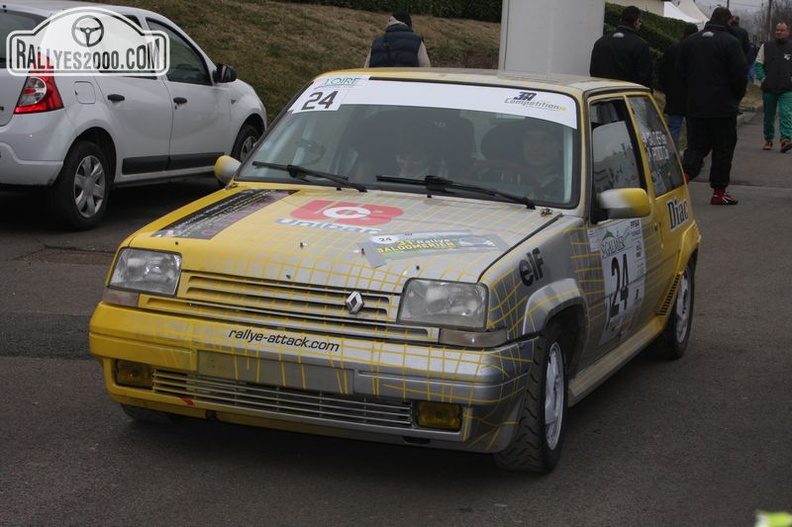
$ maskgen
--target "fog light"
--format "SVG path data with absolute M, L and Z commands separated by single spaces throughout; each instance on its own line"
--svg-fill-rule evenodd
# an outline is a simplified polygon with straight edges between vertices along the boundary
M 419 402 L 417 405 L 417 419 L 418 425 L 422 427 L 433 428 L 456 431 L 460 429 L 461 423 L 461 407 L 455 404 L 428 402 Z
M 151 388 L 153 383 L 153 368 L 145 364 L 123 360 L 117 360 L 115 363 L 115 380 L 118 385 L 147 388 Z

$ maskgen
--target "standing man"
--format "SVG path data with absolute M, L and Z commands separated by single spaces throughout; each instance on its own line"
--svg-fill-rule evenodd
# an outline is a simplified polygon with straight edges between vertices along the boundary
M 763 44 L 760 48 L 754 65 L 757 78 L 762 82 L 761 86 L 764 108 L 764 150 L 772 150 L 775 133 L 774 125 L 777 111 L 779 116 L 780 149 L 783 154 L 792 148 L 792 81 L 792 44 L 789 40 L 789 26 L 784 22 L 778 22 L 775 27 L 775 38 Z
M 685 23 L 680 42 L 672 44 L 666 48 L 661 61 L 658 74 L 660 87 L 664 93 L 666 101 L 664 111 L 669 129 L 676 148 L 680 151 L 680 135 L 685 113 L 685 96 L 684 89 L 675 72 L 677 58 L 681 41 L 698 31 L 698 27 L 692 23 Z
M 385 33 L 375 38 L 363 67 L 431 67 L 430 62 L 424 42 L 421 36 L 413 32 L 411 16 L 402 10 L 391 13 L 386 27 Z
M 688 143 L 683 160 L 683 167 L 688 180 L 697 177 L 701 170 L 704 158 L 712 151 L 712 158 L 709 180 L 713 192 L 711 205 L 735 205 L 739 202 L 726 192 L 729 183 L 734 151 L 737 140 L 737 118 L 740 101 L 746 93 L 747 81 L 746 73 L 747 63 L 740 43 L 729 30 L 728 24 L 732 15 L 728 8 L 717 6 L 703 30 L 690 36 L 681 43 L 676 68 L 685 93 Z
M 740 21 L 740 16 L 733 16 L 729 23 L 729 26 L 731 30 L 733 35 L 739 40 L 744 53 L 747 57 L 749 52 L 750 40 L 747 30 L 739 25 Z
M 637 34 L 643 23 L 640 10 L 634 6 L 628 6 L 623 9 L 621 16 L 620 24 L 614 32 L 603 36 L 596 41 L 592 50 L 590 62 L 590 76 L 617 79 L 641 84 L 649 88 L 652 88 L 652 67 L 649 43 Z

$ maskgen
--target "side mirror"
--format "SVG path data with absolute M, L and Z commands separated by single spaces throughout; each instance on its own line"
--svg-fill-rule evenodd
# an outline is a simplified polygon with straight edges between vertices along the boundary
M 214 166 L 214 173 L 216 178 L 223 184 L 228 184 L 232 179 L 241 165 L 241 162 L 228 155 L 222 155 L 217 160 Z
M 216 69 L 213 74 L 214 81 L 218 83 L 227 83 L 235 81 L 237 78 L 237 74 L 234 68 L 226 64 L 218 64 Z
M 645 217 L 650 214 L 651 206 L 648 195 L 644 189 L 638 188 L 620 188 L 616 189 L 612 189 L 601 192 L 597 197 L 599 207 L 606 213 L 608 219 L 615 219 Z

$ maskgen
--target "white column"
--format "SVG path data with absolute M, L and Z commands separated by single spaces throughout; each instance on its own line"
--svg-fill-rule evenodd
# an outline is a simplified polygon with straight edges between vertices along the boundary
M 543 73 L 563 73 L 588 75 L 591 49 L 594 43 L 603 33 L 605 0 L 503 0 L 499 67 L 502 69 Z

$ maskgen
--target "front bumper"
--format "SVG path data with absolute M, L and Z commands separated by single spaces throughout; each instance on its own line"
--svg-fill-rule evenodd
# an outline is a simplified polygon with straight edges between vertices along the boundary
M 205 321 L 141 311 L 102 303 L 95 312 L 90 325 L 90 351 L 102 364 L 108 393 L 117 402 L 166 412 L 256 426 L 394 443 L 419 444 L 432 447 L 479 452 L 496 452 L 508 446 L 518 418 L 528 374 L 533 364 L 534 339 L 487 350 L 470 350 L 351 338 L 339 338 Z M 460 406 L 461 424 L 458 430 L 441 430 L 417 425 L 416 406 L 421 401 L 455 404 Z M 116 360 L 129 360 L 153 367 L 153 384 L 150 389 L 118 385 L 114 372 Z

